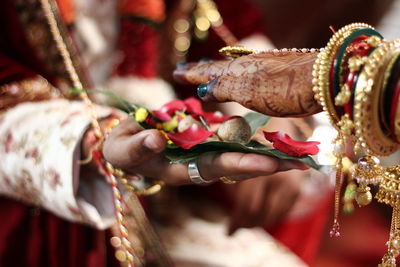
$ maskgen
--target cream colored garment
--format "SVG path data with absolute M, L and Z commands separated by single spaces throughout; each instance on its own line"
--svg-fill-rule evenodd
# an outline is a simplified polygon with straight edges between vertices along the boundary
M 114 220 L 113 215 L 112 197 L 111 192 L 103 177 L 79 177 L 79 163 L 81 137 L 90 124 L 89 110 L 83 103 L 75 101 L 59 100 L 20 104 L 4 113 L 0 116 L 0 194 L 5 195 L 32 205 L 36 205 L 44 208 L 58 216 L 73 222 L 84 222 L 101 229 L 109 227 Z M 96 112 L 99 117 L 109 116 L 111 110 L 107 108 L 96 107 Z
M 245 229 L 240 229 L 232 236 L 226 236 L 226 225 L 222 222 L 211 222 L 192 217 L 187 219 L 184 223 L 178 226 L 158 229 L 169 253 L 176 263 L 177 267 L 280 267 L 284 266 L 297 267 L 305 267 L 306 265 L 298 257 L 285 247 L 278 242 L 261 228 Z

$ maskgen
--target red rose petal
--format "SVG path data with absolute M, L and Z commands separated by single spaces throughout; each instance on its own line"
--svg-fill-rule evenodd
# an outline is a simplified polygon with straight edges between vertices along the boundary
M 169 133 L 167 134 L 169 138 L 173 141 L 175 145 L 179 146 L 185 149 L 188 149 L 204 141 L 214 133 L 196 125 L 193 125 L 193 126 L 182 132 L 173 133 Z
M 293 156 L 300 157 L 308 155 L 316 155 L 319 151 L 318 144 L 319 146 L 320 142 L 310 141 L 305 142 L 293 140 L 290 136 L 281 132 L 268 132 L 264 131 L 264 135 L 267 140 L 273 143 L 273 147 L 289 155 Z
M 173 100 L 167 103 L 162 106 L 157 111 L 171 115 L 173 115 L 176 111 L 181 110 L 186 110 L 186 104 L 181 100 Z
M 171 120 L 172 118 L 168 113 L 164 112 L 163 112 L 160 110 L 154 110 L 152 113 L 154 117 L 161 121 L 166 122 Z
M 150 116 L 148 116 L 144 122 L 151 127 L 156 127 L 156 123 L 154 119 Z
M 191 97 L 184 100 L 184 104 L 186 105 L 186 109 L 187 113 L 192 114 L 203 114 L 203 111 L 201 103 L 199 100 L 193 97 Z
M 221 123 L 235 116 L 226 116 L 219 112 L 210 112 L 208 113 L 203 113 L 202 116 L 208 121 L 206 122 L 213 123 Z

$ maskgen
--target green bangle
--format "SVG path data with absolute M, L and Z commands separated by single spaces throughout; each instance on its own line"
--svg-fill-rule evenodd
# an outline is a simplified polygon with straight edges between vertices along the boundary
M 383 38 L 383 37 L 380 33 L 375 30 L 371 28 L 360 28 L 362 29 L 357 29 L 352 32 L 343 42 L 339 48 L 335 58 L 334 60 L 334 64 L 333 69 L 334 67 L 333 84 L 333 92 L 334 96 L 333 98 L 339 93 L 341 89 L 340 86 L 340 74 L 342 70 L 342 61 L 347 47 L 358 37 L 362 35 L 371 36 L 377 36 L 381 38 Z M 373 49 L 368 53 L 370 53 L 375 49 Z

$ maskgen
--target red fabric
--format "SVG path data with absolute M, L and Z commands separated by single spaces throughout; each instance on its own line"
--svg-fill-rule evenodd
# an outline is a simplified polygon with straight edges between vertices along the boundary
M 121 30 L 118 42 L 118 49 L 120 50 L 122 59 L 120 63 L 116 66 L 115 74 L 119 76 L 138 76 L 144 78 L 152 78 L 156 76 L 157 63 L 158 59 L 158 44 L 159 34 L 156 29 L 149 25 L 131 18 L 124 18 L 121 22 Z
M 242 39 L 256 33 L 261 33 L 265 32 L 263 28 L 263 15 L 259 7 L 252 2 L 254 1 L 244 0 L 237 0 L 233 3 L 228 0 L 215 0 L 219 11 L 223 19 L 224 23 L 237 39 L 241 40 Z M 206 41 L 199 41 L 193 40 L 188 57 L 188 62 L 200 60 L 202 58 L 223 58 L 219 55 L 218 50 L 226 45 L 214 31 L 210 29 L 209 36 Z
M 55 79 L 50 74 L 44 63 L 38 58 L 36 50 L 31 46 L 25 36 L 25 32 L 20 22 L 14 5 L 13 0 L 1 0 L 0 3 L 0 54 L 6 55 L 10 59 L 16 63 L 24 67 L 25 71 L 29 70 L 46 78 L 51 83 L 55 84 Z
M 20 65 L 3 54 L 2 55 L 0 50 L 0 85 L 6 84 L 8 83 L 17 81 L 30 78 L 36 76 L 36 73 Z
M 105 253 L 108 251 L 112 252 L 113 250 L 108 241 L 110 237 L 108 233 L 104 231 L 98 231 L 87 226 L 67 222 L 42 210 L 36 209 L 17 202 L 4 198 L 0 198 L 0 266 L 5 267 L 44 267 L 48 266 L 55 267 L 94 267 L 119 266 L 119 264 L 114 258 L 112 253 Z
M 293 221 L 284 221 L 275 228 L 265 229 L 270 233 L 278 240 L 292 250 L 296 254 L 306 263 L 310 265 L 313 265 L 319 249 L 327 220 L 333 205 L 333 199 L 332 195 L 328 195 L 326 199 L 319 203 L 313 213 L 303 218 Z

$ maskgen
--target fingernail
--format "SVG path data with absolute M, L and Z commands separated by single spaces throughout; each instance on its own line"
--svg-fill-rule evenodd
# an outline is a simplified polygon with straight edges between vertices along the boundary
M 211 101 L 215 100 L 213 93 L 215 85 L 217 82 L 218 78 L 216 78 L 205 84 L 202 84 L 198 86 L 197 91 L 199 97 L 204 101 Z
M 179 62 L 176 64 L 176 68 L 183 68 L 187 66 L 187 62 Z
M 309 167 L 303 163 L 298 161 L 290 160 L 286 160 L 281 163 L 281 168 L 285 170 L 296 169 L 302 170 L 306 170 L 310 168 Z
M 144 140 L 144 146 L 151 150 L 155 152 L 159 152 L 163 150 L 163 148 L 162 146 L 152 134 L 149 134 Z
M 199 97 L 202 98 L 206 96 L 207 94 L 207 90 L 208 84 L 202 84 L 198 86 L 197 91 Z
M 201 62 L 208 62 L 213 61 L 209 58 L 202 58 L 198 61 Z

